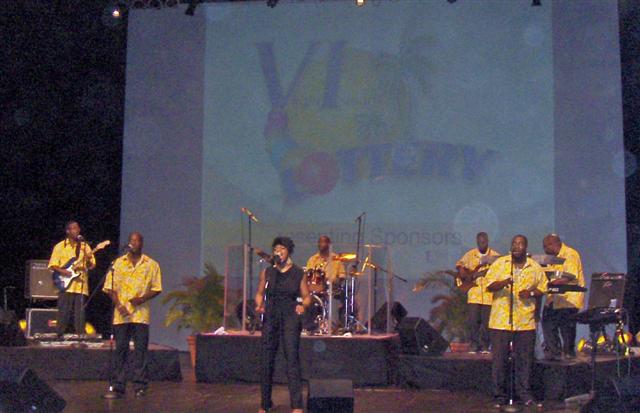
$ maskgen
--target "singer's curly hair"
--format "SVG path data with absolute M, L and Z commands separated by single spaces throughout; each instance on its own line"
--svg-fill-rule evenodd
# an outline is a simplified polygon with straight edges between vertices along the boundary
M 275 248 L 276 245 L 280 245 L 284 247 L 288 250 L 289 254 L 292 255 L 294 251 L 295 247 L 295 245 L 292 239 L 288 237 L 284 236 L 279 236 L 274 239 L 272 243 L 272 248 Z

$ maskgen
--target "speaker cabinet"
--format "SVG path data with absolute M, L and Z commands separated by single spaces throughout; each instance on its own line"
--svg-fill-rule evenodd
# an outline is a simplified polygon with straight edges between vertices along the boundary
M 439 356 L 443 354 L 449 346 L 449 343 L 427 322 L 423 318 L 407 317 L 402 320 L 398 327 L 398 331 L 400 336 L 402 351 L 406 354 L 418 355 Z
M 328 380 L 310 379 L 307 406 L 308 413 L 352 413 L 354 410 L 354 401 L 353 384 L 351 380 L 336 379 Z
M 57 319 L 58 309 L 50 309 L 30 308 L 26 310 L 27 322 L 27 337 L 31 338 L 36 334 L 57 333 Z
M 66 401 L 62 398 L 45 382 L 39 378 L 33 370 L 26 368 L 18 368 L 10 366 L 0 366 L 0 412 L 9 413 L 46 412 L 55 413 L 62 412 L 66 405 Z
M 48 260 L 28 260 L 26 264 L 25 285 L 25 298 L 29 299 L 46 300 L 56 300 L 58 297 L 58 289 L 53 285 L 52 273 L 48 268 Z
M 376 312 L 373 317 L 371 322 L 372 324 L 372 330 L 382 332 L 386 332 L 387 318 L 387 302 L 385 302 Z M 391 329 L 395 330 L 403 318 L 406 317 L 407 313 L 406 309 L 398 302 L 393 302 L 390 312 L 392 318 Z

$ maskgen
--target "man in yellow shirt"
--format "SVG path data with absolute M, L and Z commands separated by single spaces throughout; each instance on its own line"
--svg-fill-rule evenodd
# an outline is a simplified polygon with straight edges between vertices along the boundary
M 331 241 L 329 237 L 325 235 L 321 235 L 317 242 L 318 252 L 309 258 L 306 265 L 307 270 L 316 269 L 324 271 L 326 277 L 326 281 L 334 283 L 339 279 L 344 279 L 346 272 L 344 266 L 340 261 L 333 259 L 336 255 L 331 252 Z
M 128 239 L 130 252 L 116 260 L 104 283 L 103 291 L 109 295 L 115 307 L 113 315 L 113 331 L 116 343 L 114 370 L 112 380 L 112 390 L 116 398 L 124 396 L 126 381 L 126 364 L 130 340 L 134 341 L 133 380 L 136 398 L 145 396 L 148 384 L 147 369 L 147 351 L 148 347 L 150 314 L 149 301 L 161 293 L 161 271 L 158 263 L 142 252 L 144 242 L 143 237 L 139 232 L 132 232 Z
M 97 263 L 88 244 L 82 241 L 80 225 L 75 221 L 68 221 L 65 226 L 66 238 L 55 245 L 48 264 L 48 269 L 70 277 L 71 272 L 65 268 L 71 260 L 75 259 L 74 269 L 80 275 L 71 281 L 66 291 L 60 291 L 58 298 L 57 332 L 59 336 L 67 332 L 72 318 L 75 334 L 85 334 L 85 328 L 84 301 L 89 292 L 88 270 L 93 269 Z
M 482 257 L 493 256 L 499 256 L 500 254 L 489 247 L 489 238 L 487 232 L 479 232 L 476 237 L 477 248 L 472 249 L 465 253 L 456 263 L 459 279 L 463 281 L 471 282 L 475 281 L 475 285 L 467 291 L 468 315 L 468 323 L 470 332 L 471 352 L 474 353 L 480 351 L 484 353 L 488 353 L 490 342 L 488 323 L 492 300 L 492 295 L 486 288 L 486 282 L 485 277 L 479 277 L 474 280 L 470 279 L 476 274 L 481 274 L 487 271 L 491 264 L 481 264 Z
M 507 384 L 508 370 L 509 344 L 512 339 L 515 365 L 515 389 L 517 394 L 526 405 L 535 404 L 530 385 L 531 368 L 533 364 L 536 329 L 535 313 L 536 307 L 536 298 L 546 293 L 547 281 L 543 271 L 539 264 L 527 257 L 527 238 L 522 235 L 517 235 L 512 239 L 511 254 L 501 257 L 492 264 L 486 276 L 487 288 L 493 295 L 489 324 L 492 346 L 492 370 L 493 392 L 497 407 L 505 403 L 508 397 Z
M 563 294 L 548 294 L 543 312 L 543 318 L 542 325 L 544 337 L 544 350 L 546 359 L 555 360 L 559 358 L 561 354 L 570 359 L 575 358 L 576 322 L 574 318 L 578 311 L 582 309 L 584 302 L 584 292 L 568 292 Z M 568 273 L 577 278 L 570 283 L 585 287 L 585 282 L 580 255 L 577 251 L 563 243 L 557 234 L 549 234 L 543 240 L 544 253 L 566 259 L 563 264 L 551 265 L 544 269 L 549 270 Z M 560 338 L 562 338 L 562 353 L 560 346 Z

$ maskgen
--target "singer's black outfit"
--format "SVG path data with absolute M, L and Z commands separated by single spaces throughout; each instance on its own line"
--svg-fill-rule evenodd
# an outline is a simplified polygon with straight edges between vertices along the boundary
M 262 331 L 262 366 L 261 407 L 266 410 L 270 409 L 273 405 L 271 397 L 275 359 L 279 345 L 282 345 L 285 360 L 291 404 L 292 409 L 303 409 L 301 370 L 299 356 L 301 325 L 301 316 L 296 314 L 295 309 L 300 292 L 300 286 L 304 273 L 300 267 L 293 265 L 288 271 L 281 273 L 274 267 L 269 267 L 265 274 L 267 283 L 264 319 Z

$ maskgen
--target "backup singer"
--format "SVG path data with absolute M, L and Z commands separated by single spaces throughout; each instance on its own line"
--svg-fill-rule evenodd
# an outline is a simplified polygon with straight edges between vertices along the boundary
M 485 277 L 479 277 L 475 279 L 475 285 L 467 291 L 468 317 L 468 324 L 470 333 L 471 349 L 471 353 L 479 352 L 488 353 L 490 342 L 488 324 L 492 300 L 492 294 L 487 290 Z M 470 250 L 464 254 L 456 264 L 459 276 L 462 281 L 473 282 L 473 274 L 481 273 L 488 270 L 489 264 L 481 265 L 481 258 L 487 256 L 499 256 L 500 254 L 489 247 L 489 238 L 487 232 L 479 232 L 476 237 L 477 248 Z
M 67 332 L 71 319 L 73 319 L 74 333 L 79 334 L 84 334 L 85 330 L 84 299 L 89 294 L 88 271 L 95 267 L 96 261 L 87 243 L 83 242 L 80 235 L 81 228 L 77 221 L 69 221 L 65 226 L 66 238 L 55 245 L 48 264 L 49 269 L 60 273 L 66 276 L 70 276 L 71 272 L 63 267 L 72 259 L 76 259 L 75 269 L 80 275 L 73 279 L 66 290 L 59 293 L 58 300 L 57 333 L 60 336 Z
M 493 392 L 497 408 L 505 403 L 509 395 L 506 380 L 508 376 L 508 367 L 509 343 L 512 337 L 515 366 L 515 390 L 521 401 L 528 405 L 535 404 L 530 385 L 531 368 L 533 363 L 536 332 L 535 310 L 536 306 L 536 298 L 541 296 L 547 291 L 547 281 L 540 265 L 527 256 L 527 238 L 522 235 L 517 235 L 512 239 L 511 254 L 499 258 L 491 266 L 486 274 L 488 288 L 493 294 L 489 324 L 492 346 L 492 370 Z M 513 288 L 513 308 L 512 319 L 510 315 L 512 291 Z
M 114 370 L 112 379 L 113 389 L 116 397 L 121 397 L 125 394 L 126 376 L 126 365 L 130 340 L 134 342 L 133 364 L 134 368 L 133 380 L 136 397 L 143 397 L 146 393 L 148 384 L 147 369 L 147 351 L 148 347 L 150 314 L 149 301 L 161 293 L 161 271 L 158 263 L 142 252 L 144 242 L 143 237 L 139 232 L 132 232 L 128 239 L 130 250 L 127 254 L 119 258 L 114 262 L 112 271 L 107 275 L 103 289 L 110 297 L 115 307 L 113 315 L 113 330 L 116 343 Z
M 294 251 L 294 243 L 289 237 L 278 237 L 273 240 L 272 246 L 275 264 L 261 272 L 259 284 L 255 299 L 256 305 L 256 311 L 264 314 L 264 321 L 262 331 L 262 365 L 261 406 L 258 413 L 266 413 L 273 405 L 272 398 L 272 385 L 276 354 L 279 345 L 283 346 L 290 397 L 290 402 L 293 413 L 302 413 L 303 409 L 301 372 L 299 354 L 301 327 L 301 317 L 306 307 L 310 305 L 310 296 L 303 270 L 292 262 L 291 255 Z
M 545 359 L 556 360 L 562 355 L 566 358 L 571 359 L 576 357 L 575 349 L 576 329 L 576 322 L 574 317 L 584 304 L 584 292 L 569 292 L 562 294 L 548 294 L 543 312 L 543 318 L 542 325 L 544 337 L 544 345 Z M 553 255 L 566 260 L 561 264 L 548 266 L 547 269 L 568 273 L 576 276 L 576 280 L 571 282 L 583 287 L 585 283 L 580 255 L 577 251 L 563 243 L 557 234 L 548 234 L 543 241 L 543 247 L 546 254 Z M 562 351 L 560 345 L 560 336 L 562 340 Z

